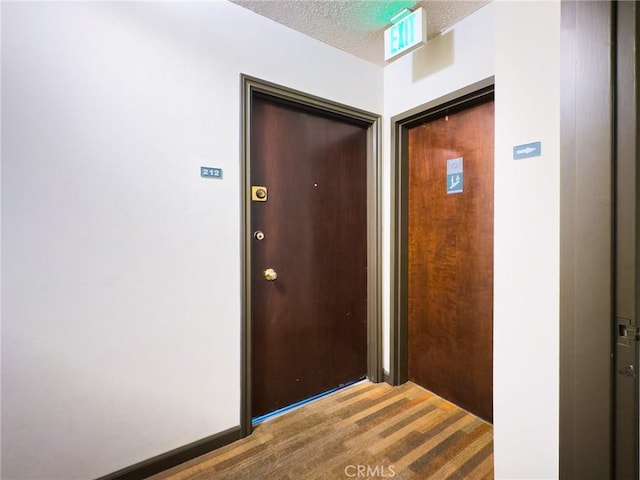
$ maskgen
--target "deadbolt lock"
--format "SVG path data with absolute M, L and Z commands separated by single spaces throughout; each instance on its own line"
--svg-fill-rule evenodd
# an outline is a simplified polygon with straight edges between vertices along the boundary
M 261 231 L 260 232 L 259 230 L 254 233 L 254 237 L 255 239 L 260 241 L 264 239 L 265 238 L 265 234 Z
M 264 186 L 252 186 L 251 192 L 252 194 L 252 201 L 258 201 L 265 202 L 267 201 L 268 193 L 267 188 Z

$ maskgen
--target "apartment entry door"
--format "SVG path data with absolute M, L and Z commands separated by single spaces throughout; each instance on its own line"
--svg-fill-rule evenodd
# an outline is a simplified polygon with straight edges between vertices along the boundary
M 450 113 L 411 127 L 408 131 L 408 369 L 409 379 L 488 421 L 492 421 L 493 295 L 493 226 L 494 102 L 489 101 L 454 113 Z
M 308 106 L 278 99 L 267 94 L 255 93 L 251 101 L 250 160 L 251 201 L 250 208 L 251 259 L 250 263 L 251 381 L 251 415 L 255 418 L 367 376 L 367 188 L 368 124 Z

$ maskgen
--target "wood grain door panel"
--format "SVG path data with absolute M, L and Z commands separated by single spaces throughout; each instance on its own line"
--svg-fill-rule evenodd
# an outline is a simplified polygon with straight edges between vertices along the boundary
M 366 187 L 367 125 L 256 94 L 252 102 L 251 133 L 251 184 L 268 187 L 267 202 L 251 202 L 251 230 L 264 232 L 264 240 L 252 239 L 251 309 L 252 335 L 252 413 L 256 417 L 366 376 L 367 342 L 367 202 Z M 278 274 L 276 281 L 265 281 L 262 271 L 272 267 Z
M 494 105 L 492 101 L 413 127 L 408 131 L 409 169 L 409 190 L 408 333 L 409 379 L 485 419 L 492 421 L 493 317 L 493 217 Z M 464 168 L 464 191 L 459 194 L 446 194 L 447 160 L 463 156 Z

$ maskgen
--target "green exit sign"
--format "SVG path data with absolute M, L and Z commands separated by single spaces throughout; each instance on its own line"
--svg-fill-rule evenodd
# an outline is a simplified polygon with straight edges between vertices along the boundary
M 402 18 L 384 32 L 385 58 L 386 62 L 402 54 L 406 53 L 415 49 L 422 45 L 426 42 L 426 17 L 423 7 L 418 9 Z

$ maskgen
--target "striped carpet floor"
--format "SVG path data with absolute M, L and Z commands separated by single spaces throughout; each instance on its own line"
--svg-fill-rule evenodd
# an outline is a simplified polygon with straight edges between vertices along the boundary
M 410 382 L 398 387 L 362 382 L 263 423 L 256 427 L 251 436 L 155 476 L 153 480 L 202 480 L 225 479 L 233 480 L 308 479 L 346 480 L 352 478 L 437 479 L 493 479 L 493 433 L 491 425 L 422 388 Z

